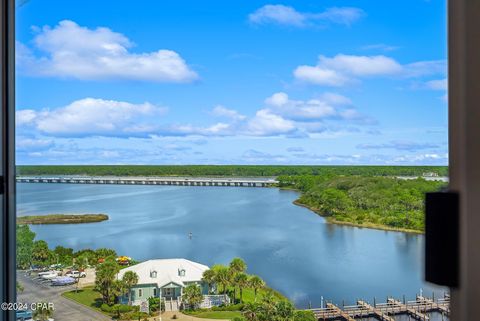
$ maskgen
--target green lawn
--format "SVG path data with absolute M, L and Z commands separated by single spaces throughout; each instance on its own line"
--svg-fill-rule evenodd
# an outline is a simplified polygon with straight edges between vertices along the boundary
M 93 309 L 101 313 L 105 313 L 100 309 L 101 303 L 101 296 L 98 292 L 93 290 L 93 287 L 86 287 L 78 290 L 78 294 L 75 290 L 62 293 L 62 297 L 63 296 L 74 301 Z
M 242 316 L 241 312 L 237 311 L 208 311 L 204 312 L 191 312 L 187 314 L 200 318 L 219 319 L 227 319 L 231 320 L 235 317 L 240 317 Z

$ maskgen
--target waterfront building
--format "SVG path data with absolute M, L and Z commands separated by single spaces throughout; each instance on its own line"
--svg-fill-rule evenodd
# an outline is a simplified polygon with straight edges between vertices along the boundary
M 183 293 L 183 289 L 189 285 L 194 284 L 200 286 L 203 295 L 208 295 L 208 285 L 202 281 L 203 272 L 210 268 L 205 265 L 185 259 L 157 259 L 155 260 L 149 260 L 123 269 L 117 274 L 120 280 L 127 271 L 132 271 L 137 274 L 139 279 L 137 284 L 131 290 L 131 299 L 133 305 L 139 305 L 147 300 L 151 297 L 159 297 L 163 300 L 168 301 L 179 301 Z M 121 303 L 128 303 L 128 294 L 120 298 Z

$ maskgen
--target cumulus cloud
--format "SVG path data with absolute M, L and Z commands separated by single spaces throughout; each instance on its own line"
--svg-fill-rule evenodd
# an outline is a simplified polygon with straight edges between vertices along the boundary
M 262 109 L 257 111 L 255 115 L 247 124 L 245 133 L 250 135 L 261 136 L 267 136 L 291 133 L 295 131 L 296 127 L 293 121 L 286 119 L 279 115 L 273 113 L 267 109 Z
M 296 68 L 294 72 L 295 78 L 304 82 L 318 85 L 333 86 L 342 86 L 349 82 L 349 78 L 334 70 L 325 68 L 319 65 L 315 66 L 301 65 Z
M 357 21 L 365 15 L 364 11 L 358 8 L 348 7 L 334 7 L 318 13 L 313 13 L 301 12 L 292 7 L 278 4 L 268 4 L 258 9 L 249 15 L 249 21 L 254 24 L 275 24 L 296 27 L 303 27 L 329 24 L 327 23 L 339 24 L 348 26 Z
M 238 121 L 243 120 L 247 117 L 238 112 L 238 111 L 231 109 L 229 109 L 221 105 L 217 105 L 212 111 L 213 116 L 222 117 Z
M 182 57 L 175 51 L 163 49 L 152 52 L 136 53 L 129 51 L 134 45 L 125 35 L 113 31 L 108 28 L 102 27 L 91 29 L 81 26 L 71 20 L 64 20 L 54 27 L 44 26 L 33 39 L 34 48 L 36 52 L 41 52 L 38 56 L 29 48 L 21 44 L 18 46 L 17 63 L 20 71 L 26 73 L 37 76 L 73 78 L 85 80 L 122 79 L 178 83 L 191 82 L 199 78 L 197 73 L 190 68 Z
M 326 86 L 342 86 L 356 81 L 360 78 L 385 76 L 408 77 L 406 78 L 419 77 L 445 73 L 446 69 L 444 61 L 429 61 L 419 62 L 403 65 L 398 62 L 394 59 L 383 55 L 369 56 L 362 56 L 339 54 L 333 57 L 320 56 L 317 65 L 300 65 L 294 70 L 293 74 L 296 79 L 308 83 Z
M 168 109 L 147 102 L 139 104 L 121 101 L 87 98 L 77 100 L 63 107 L 38 109 L 18 109 L 16 116 L 19 132 L 33 136 L 38 135 L 57 137 L 89 137 L 93 136 L 126 138 L 131 137 L 224 137 L 241 136 L 266 137 L 281 136 L 293 138 L 307 137 L 314 134 L 339 132 L 352 133 L 356 128 L 350 125 L 376 125 L 375 121 L 355 108 L 349 98 L 335 93 L 328 92 L 308 100 L 299 100 L 291 99 L 286 92 L 278 92 L 265 99 L 264 105 L 259 107 L 252 116 L 245 116 L 236 110 L 219 105 L 213 108 L 209 115 L 222 120 L 210 124 L 168 123 L 164 115 Z
M 54 109 L 44 109 L 39 111 L 31 109 L 26 109 L 17 111 L 17 124 L 20 130 L 27 128 L 33 128 L 41 133 L 56 136 L 90 136 L 94 135 L 107 136 L 142 136 L 155 130 L 158 125 L 154 122 L 150 122 L 150 118 L 160 116 L 165 112 L 165 108 L 156 106 L 147 102 L 142 104 L 135 104 L 119 101 L 90 98 L 87 98 L 75 101 L 66 106 Z
M 281 92 L 273 94 L 273 95 L 265 100 L 266 105 L 271 106 L 270 111 L 277 114 L 284 116 L 289 119 L 296 120 L 316 120 L 325 118 L 336 115 L 337 113 L 334 107 L 326 101 L 319 99 L 311 99 L 307 101 L 297 100 L 291 100 L 286 93 Z

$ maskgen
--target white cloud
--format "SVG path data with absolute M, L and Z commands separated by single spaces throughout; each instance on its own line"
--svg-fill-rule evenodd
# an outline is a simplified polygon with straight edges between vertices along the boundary
M 431 61 L 421 61 L 408 64 L 404 65 L 404 71 L 403 73 L 405 77 L 409 77 L 413 78 L 417 77 L 437 75 L 445 75 L 447 71 L 447 60 L 433 60 Z
M 404 65 L 401 64 L 394 59 L 383 55 L 369 56 L 362 56 L 339 54 L 333 57 L 319 56 L 318 64 L 314 66 L 304 65 L 298 66 L 293 72 L 295 79 L 308 83 L 327 86 L 342 86 L 357 81 L 357 78 L 387 76 L 405 78 L 420 77 L 438 74 L 444 74 L 446 70 L 444 61 L 422 61 Z
M 292 132 L 296 130 L 294 122 L 290 120 L 285 119 L 282 117 L 273 113 L 267 109 L 262 109 L 257 111 L 255 115 L 248 123 L 246 127 L 246 133 L 250 135 L 259 136 L 269 136 L 274 135 L 287 134 Z
M 321 99 L 322 99 L 329 103 L 336 105 L 350 105 L 353 103 L 352 102 L 349 98 L 339 94 L 335 93 L 328 92 L 321 95 Z
M 54 141 L 52 139 L 38 138 L 32 138 L 20 136 L 16 138 L 16 152 L 21 151 L 19 152 L 26 151 L 31 151 L 29 152 L 45 150 L 50 148 L 54 145 Z
M 338 115 L 334 107 L 321 99 L 311 99 L 307 101 L 295 100 L 291 100 L 286 93 L 280 92 L 273 95 L 265 100 L 266 104 L 271 106 L 270 111 L 273 113 L 281 115 L 289 119 L 296 120 L 316 120 Z
M 448 88 L 448 82 L 446 78 L 445 79 L 431 80 L 426 82 L 426 85 L 428 89 L 437 90 L 447 90 Z
M 279 107 L 286 105 L 289 101 L 288 95 L 287 94 L 282 92 L 277 92 L 279 93 L 276 93 L 266 99 L 265 98 L 265 103 L 268 105 Z
M 19 126 L 30 124 L 34 121 L 37 116 L 37 112 L 33 110 L 27 109 L 25 110 L 20 110 L 16 112 L 16 125 Z
M 319 61 L 319 65 L 326 67 L 326 68 L 338 71 L 355 76 L 363 76 L 386 75 L 396 74 L 402 72 L 402 66 L 393 59 L 382 55 L 374 56 L 360 56 L 339 54 L 332 58 L 329 58 L 324 56 L 320 56 Z
M 204 136 L 255 136 L 259 137 L 271 136 L 306 137 L 312 134 L 326 132 L 353 132 L 353 128 L 346 128 L 346 123 L 361 125 L 376 125 L 376 120 L 361 113 L 351 106 L 352 102 L 347 97 L 334 93 L 326 93 L 315 98 L 307 100 L 292 100 L 285 92 L 278 92 L 265 99 L 265 106 L 257 111 L 253 117 L 242 116 L 238 111 L 220 106 L 215 107 L 211 115 L 227 118 L 231 122 L 221 122 L 208 126 L 197 126 L 189 124 L 172 125 L 163 129 L 160 134 L 166 136 L 170 135 L 177 136 L 195 135 Z M 325 122 L 335 122 L 337 126 L 327 126 Z
M 212 114 L 218 117 L 222 117 L 234 120 L 243 120 L 247 117 L 235 110 L 226 108 L 226 107 L 219 105 L 212 110 Z
M 88 98 L 75 101 L 68 105 L 60 108 L 52 109 L 46 109 L 38 111 L 29 109 L 17 111 L 17 123 L 22 130 L 22 125 L 27 128 L 32 127 L 42 133 L 57 136 L 89 136 L 93 135 L 110 136 L 131 136 L 144 135 L 156 129 L 155 122 L 151 123 L 150 121 L 152 117 L 159 116 L 165 112 L 165 108 L 158 107 L 149 103 L 137 104 L 133 104 L 119 101 Z
M 278 4 L 277 5 L 269 4 L 258 9 L 249 15 L 249 22 L 256 24 L 271 24 L 269 23 L 297 27 L 304 27 L 318 24 L 335 23 L 335 24 L 350 25 L 360 19 L 364 14 L 363 10 L 357 8 L 345 7 L 333 7 L 319 13 L 312 13 L 300 12 L 292 7 Z
M 349 82 L 349 79 L 345 76 L 334 70 L 328 69 L 321 66 L 315 66 L 301 65 L 295 69 L 294 74 L 295 78 L 302 81 L 309 83 L 318 85 L 333 86 L 342 86 Z
M 134 45 L 126 36 L 104 27 L 93 29 L 80 26 L 71 20 L 64 20 L 52 28 L 48 26 L 43 27 L 35 37 L 33 41 L 37 50 L 44 54 L 41 56 L 35 57 L 31 50 L 22 45 L 17 58 L 20 71 L 33 75 L 72 78 L 86 80 L 109 79 L 123 79 L 178 83 L 191 82 L 197 79 L 198 75 L 189 67 L 181 56 L 174 51 L 162 49 L 154 52 L 134 53 L 128 50 Z
M 347 97 L 334 93 L 325 93 L 314 98 L 306 100 L 292 100 L 285 92 L 278 92 L 265 99 L 264 106 L 260 107 L 252 116 L 248 117 L 235 110 L 219 105 L 211 110 L 210 115 L 224 119 L 209 125 L 202 125 L 187 123 L 168 124 L 162 116 L 166 112 L 166 108 L 156 106 L 150 103 L 136 104 L 127 102 L 90 98 L 81 99 L 59 108 L 37 110 L 31 109 L 17 110 L 17 123 L 20 134 L 27 136 L 73 137 L 117 137 L 121 138 L 142 137 L 203 137 L 216 137 L 249 136 L 260 137 L 273 136 L 304 137 L 323 132 L 352 132 L 353 128 L 348 128 L 351 124 L 364 125 L 372 125 L 376 122 L 369 117 L 357 111 Z

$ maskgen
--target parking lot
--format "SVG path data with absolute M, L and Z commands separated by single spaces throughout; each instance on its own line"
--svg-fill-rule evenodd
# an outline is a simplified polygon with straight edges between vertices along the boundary
M 36 275 L 27 276 L 23 271 L 17 271 L 17 280 L 24 288 L 23 292 L 19 292 L 17 302 L 26 303 L 30 304 L 34 302 L 52 302 L 55 308 L 53 317 L 55 321 L 96 321 L 111 320 L 111 319 L 100 313 L 72 301 L 61 296 L 61 293 L 75 289 L 75 285 L 63 286 L 51 286 L 49 281 L 40 280 Z

